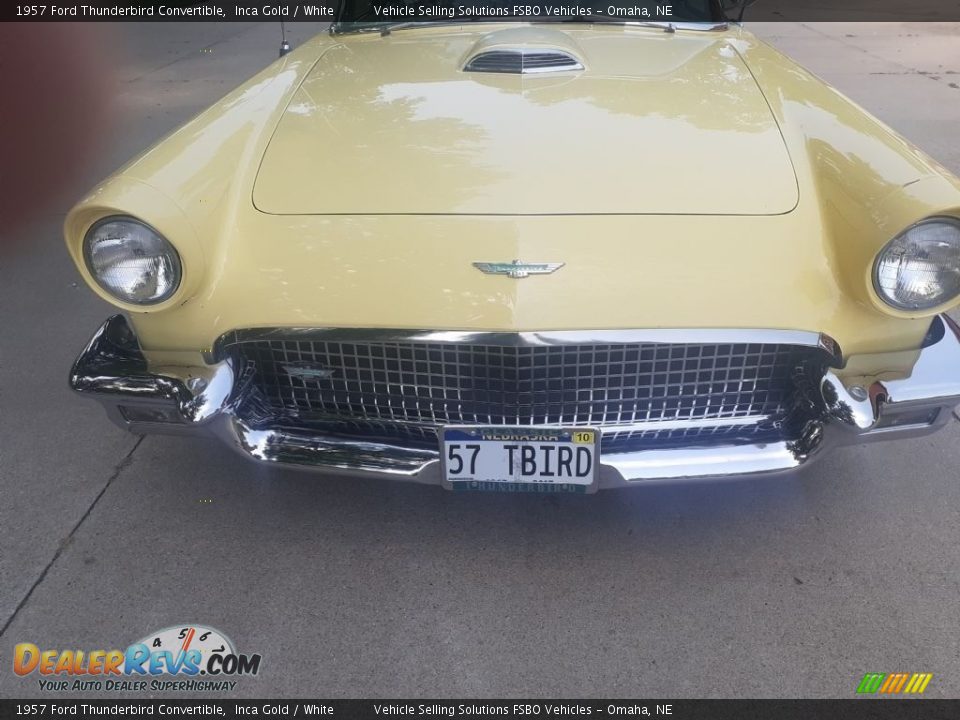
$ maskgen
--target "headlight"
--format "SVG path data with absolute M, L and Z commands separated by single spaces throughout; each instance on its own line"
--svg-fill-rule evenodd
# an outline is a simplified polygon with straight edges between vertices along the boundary
M 141 305 L 149 305 L 159 303 L 171 297 L 178 287 L 181 279 L 181 265 L 179 255 L 170 243 L 150 227 L 132 218 L 111 217 L 100 221 L 90 228 L 84 240 L 84 257 L 88 270 L 99 285 L 111 295 L 124 302 Z
M 942 305 L 960 295 L 960 221 L 949 218 L 932 218 L 913 226 L 892 240 L 877 257 L 873 274 L 876 291 L 886 303 L 900 310 L 926 310 Z

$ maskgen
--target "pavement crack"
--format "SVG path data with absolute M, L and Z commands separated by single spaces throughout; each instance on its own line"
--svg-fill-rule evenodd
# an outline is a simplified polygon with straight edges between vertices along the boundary
M 50 570 L 71 542 L 74 536 L 113 483 L 132 462 L 134 454 L 143 442 L 145 436 L 140 436 L 130 450 L 116 465 L 104 485 L 65 538 L 61 541 L 53 555 L 29 589 L 14 609 L 12 613 L 0 629 L 0 638 L 3 637 L 19 613 L 26 605 L 35 591 L 42 583 Z

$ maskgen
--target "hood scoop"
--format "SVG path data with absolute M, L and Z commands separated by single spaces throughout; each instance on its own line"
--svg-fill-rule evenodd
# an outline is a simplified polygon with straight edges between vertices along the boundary
M 543 48 L 500 48 L 482 51 L 469 59 L 463 69 L 467 72 L 525 74 L 581 71 L 585 68 L 577 58 L 564 50 Z

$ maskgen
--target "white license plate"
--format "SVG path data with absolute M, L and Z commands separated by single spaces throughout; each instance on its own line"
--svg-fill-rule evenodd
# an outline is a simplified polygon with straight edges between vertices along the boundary
M 599 467 L 599 432 L 591 428 L 540 428 L 480 426 L 476 427 L 444 427 L 441 433 L 441 449 L 444 479 L 455 489 L 467 489 L 500 491 L 561 490 L 580 491 L 595 484 Z

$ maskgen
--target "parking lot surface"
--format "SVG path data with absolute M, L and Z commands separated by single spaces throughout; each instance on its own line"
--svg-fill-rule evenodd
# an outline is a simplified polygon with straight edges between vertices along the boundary
M 320 477 L 253 466 L 218 444 L 183 438 L 133 437 L 112 426 L 98 407 L 69 393 L 65 378 L 73 358 L 111 309 L 81 283 L 59 236 L 65 205 L 21 229 L 0 258 L 0 696 L 40 696 L 36 681 L 10 673 L 14 644 L 28 641 L 45 648 L 121 648 L 154 630 L 192 621 L 225 631 L 243 652 L 263 654 L 261 674 L 237 685 L 243 696 L 466 696 L 851 697 L 864 672 L 933 672 L 927 697 L 960 696 L 960 423 L 933 437 L 838 451 L 796 478 L 609 491 L 588 498 L 451 494 L 438 488 Z M 955 172 L 960 172 L 960 27 L 949 25 L 797 25 L 782 23 L 752 28 L 911 139 Z M 278 24 L 116 24 L 118 95 L 109 140 L 86 180 L 94 182 L 276 58 Z M 319 28 L 295 24 L 288 29 L 295 43 Z

